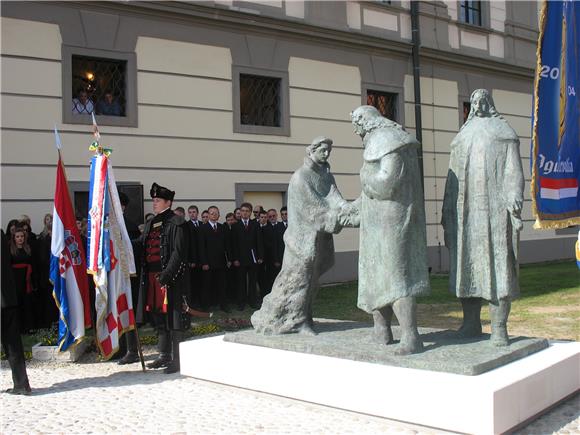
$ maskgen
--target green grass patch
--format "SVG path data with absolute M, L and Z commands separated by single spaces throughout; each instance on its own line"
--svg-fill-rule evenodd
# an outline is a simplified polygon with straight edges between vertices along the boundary
M 564 305 L 570 305 L 578 307 L 580 303 L 580 271 L 574 262 L 565 262 L 527 265 L 520 267 L 520 298 L 514 302 L 514 308 L 555 306 Z M 315 317 L 331 318 L 349 320 L 369 320 L 370 316 L 356 308 L 358 283 L 355 281 L 347 283 L 325 287 L 321 288 L 313 308 Z M 448 291 L 449 277 L 445 274 L 432 274 L 430 278 L 432 293 L 428 296 L 417 298 L 418 304 L 459 304 L 457 297 Z

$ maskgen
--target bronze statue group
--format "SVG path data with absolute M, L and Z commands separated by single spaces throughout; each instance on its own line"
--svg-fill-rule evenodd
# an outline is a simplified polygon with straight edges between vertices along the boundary
M 316 333 L 312 316 L 312 302 L 317 292 L 319 276 L 331 268 L 334 262 L 333 236 L 344 227 L 360 227 L 358 276 L 358 307 L 374 317 L 374 339 L 384 346 L 394 342 L 391 321 L 394 314 L 400 326 L 401 337 L 394 354 L 403 355 L 423 352 L 423 343 L 417 328 L 415 297 L 429 294 L 425 211 L 417 151 L 419 143 L 398 124 L 385 118 L 373 106 L 361 106 L 351 113 L 352 124 L 363 142 L 363 159 L 360 175 L 362 190 L 360 197 L 349 203 L 341 197 L 328 163 L 333 140 L 323 137 L 316 138 L 308 148 L 304 164 L 291 178 L 288 195 L 289 225 L 285 238 L 286 250 L 281 271 L 260 310 L 254 313 L 251 320 L 256 332 L 269 335 L 295 332 L 312 335 Z M 498 346 L 508 346 L 507 320 L 512 299 L 518 296 L 518 248 L 524 185 L 523 171 L 519 153 L 519 137 L 497 111 L 490 93 L 485 89 L 473 91 L 469 116 L 450 146 L 450 162 L 443 203 L 442 222 L 450 259 L 450 291 L 460 299 L 463 311 L 463 324 L 457 333 L 458 339 L 482 335 L 480 315 L 482 303 L 489 302 L 491 319 L 491 344 Z

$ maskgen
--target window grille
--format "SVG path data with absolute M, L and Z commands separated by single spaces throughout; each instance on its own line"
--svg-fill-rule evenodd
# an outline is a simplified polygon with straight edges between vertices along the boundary
M 367 104 L 375 107 L 380 112 L 382 116 L 396 122 L 396 112 L 397 94 L 385 92 L 381 92 L 372 90 L 367 90 Z
M 127 62 L 123 60 L 106 59 L 74 55 L 72 55 L 72 91 L 73 99 L 72 114 L 90 114 L 93 110 L 97 115 L 114 116 L 126 116 L 126 82 Z
M 467 1 L 460 1 L 460 15 L 461 21 L 466 23 L 475 25 L 480 26 L 482 25 L 482 17 L 481 19 L 482 11 L 482 6 L 481 1 L 476 1 L 471 0 Z
M 240 74 L 239 82 L 240 84 L 240 121 L 242 125 L 250 125 L 276 127 L 281 127 L 281 79 L 277 78 L 245 74 Z
M 471 108 L 471 106 L 470 102 L 463 102 L 463 123 L 465 123 L 466 122 L 470 112 Z

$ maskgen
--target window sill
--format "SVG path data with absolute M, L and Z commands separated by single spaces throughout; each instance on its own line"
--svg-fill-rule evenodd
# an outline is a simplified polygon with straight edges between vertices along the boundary
M 404 7 L 399 4 L 390 4 L 375 2 L 365 2 L 360 5 L 366 9 L 371 9 L 396 12 L 397 13 L 404 12 L 409 13 L 410 9 Z
M 495 32 L 490 27 L 484 26 L 480 26 L 472 24 L 459 21 L 456 21 L 456 25 L 460 28 L 477 33 L 483 34 L 484 35 L 488 35 Z
M 129 118 L 128 116 L 117 116 L 95 115 L 95 118 L 99 126 L 107 126 L 130 127 L 137 127 L 137 121 Z M 77 114 L 71 114 L 73 113 L 63 116 L 63 123 L 67 124 L 71 124 L 92 125 L 92 119 L 91 115 Z
M 234 127 L 234 133 L 249 134 L 267 135 L 286 136 L 290 136 L 290 132 L 288 127 L 283 126 L 279 127 L 273 127 L 254 125 L 247 125 L 241 124 Z

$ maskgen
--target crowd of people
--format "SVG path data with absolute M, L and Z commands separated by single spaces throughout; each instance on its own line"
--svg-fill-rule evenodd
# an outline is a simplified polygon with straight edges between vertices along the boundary
M 248 306 L 258 310 L 265 295 L 271 291 L 273 283 L 281 268 L 284 251 L 284 234 L 288 224 L 287 207 L 280 208 L 280 221 L 277 209 L 264 210 L 262 206 L 245 203 L 231 212 L 220 222 L 221 213 L 218 207 L 212 206 L 202 211 L 195 205 L 188 206 L 187 212 L 183 207 L 156 210 L 154 195 L 154 213 L 147 213 L 144 224 L 138 225 L 125 217 L 125 223 L 134 248 L 137 276 L 132 278 L 132 293 L 134 309 L 144 315 L 137 319 L 160 327 L 154 313 L 165 312 L 160 303 L 164 298 L 158 294 L 166 285 L 160 285 L 159 275 L 162 271 L 161 253 L 163 245 L 157 224 L 169 215 L 181 219 L 178 245 L 183 252 L 187 278 L 182 293 L 183 299 L 178 302 L 179 310 L 200 315 L 218 309 L 230 314 L 233 307 L 241 311 Z M 18 334 L 29 334 L 41 328 L 49 328 L 58 322 L 59 312 L 52 295 L 52 285 L 49 278 L 50 273 L 52 214 L 45 214 L 42 233 L 36 234 L 32 231 L 30 218 L 24 215 L 10 221 L 3 236 L 3 262 L 13 279 L 9 285 L 15 297 L 11 309 L 18 311 Z M 121 341 L 121 348 L 116 357 L 122 365 L 137 361 L 136 342 L 134 334 L 127 334 L 126 339 Z M 96 319 L 94 283 L 91 276 L 87 274 L 93 325 Z M 77 224 L 83 244 L 87 246 L 87 219 L 77 216 Z M 130 199 L 120 191 L 119 197 L 124 212 Z M 159 367 L 167 365 L 165 359 Z M 160 323 L 167 324 L 165 317 Z
M 287 226 L 287 207 L 280 208 L 280 221 L 276 209 L 263 210 L 262 206 L 245 203 L 228 214 L 220 224 L 220 211 L 215 205 L 200 213 L 197 205 L 191 205 L 186 212 L 181 206 L 172 211 L 186 219 L 190 291 L 186 298 L 190 307 L 206 312 L 212 309 L 220 309 L 229 313 L 233 305 L 243 311 L 247 304 L 253 308 L 259 308 L 263 297 L 270 292 L 275 278 L 280 270 L 284 251 L 283 236 Z M 14 284 L 19 295 L 21 333 L 28 333 L 41 328 L 47 328 L 58 321 L 58 310 L 52 295 L 52 285 L 49 279 L 51 249 L 52 215 L 46 214 L 43 221 L 43 230 L 38 235 L 32 231 L 30 218 L 26 215 L 10 220 L 5 231 L 8 248 L 7 258 L 14 277 Z M 126 220 L 129 235 L 132 239 L 138 268 L 144 260 L 140 258 L 143 247 L 141 239 L 145 224 L 138 225 Z M 77 226 L 86 249 L 87 218 L 77 217 Z M 94 299 L 94 286 L 91 276 L 87 275 L 92 303 Z M 129 198 L 121 192 L 120 197 L 123 208 L 127 206 Z M 148 213 L 145 217 L 146 223 L 154 218 L 154 213 Z M 138 304 L 138 291 L 134 291 L 133 304 Z
M 30 219 L 26 214 L 17 219 L 10 220 L 7 226 L 5 234 L 8 249 L 6 254 L 14 280 L 14 284 L 19 300 L 21 333 L 28 333 L 36 329 L 49 327 L 58 320 L 58 311 L 52 295 L 52 286 L 49 279 L 50 268 L 51 248 L 52 214 L 46 214 L 43 221 L 43 231 L 37 235 L 32 231 Z
M 243 311 L 247 304 L 255 309 L 259 308 L 263 297 L 271 291 L 272 285 L 281 267 L 284 250 L 283 236 L 287 226 L 287 207 L 280 208 L 281 221 L 278 220 L 278 211 L 274 209 L 265 210 L 259 205 L 253 206 L 249 203 L 244 203 L 232 212 L 227 213 L 223 222 L 219 222 L 221 214 L 218 207 L 212 206 L 200 214 L 197 206 L 191 205 L 187 211 L 187 224 L 189 241 L 188 248 L 188 257 L 191 292 L 188 298 L 194 307 L 206 311 L 214 307 L 229 313 L 232 305 Z M 185 210 L 178 206 L 174 212 L 185 218 Z

